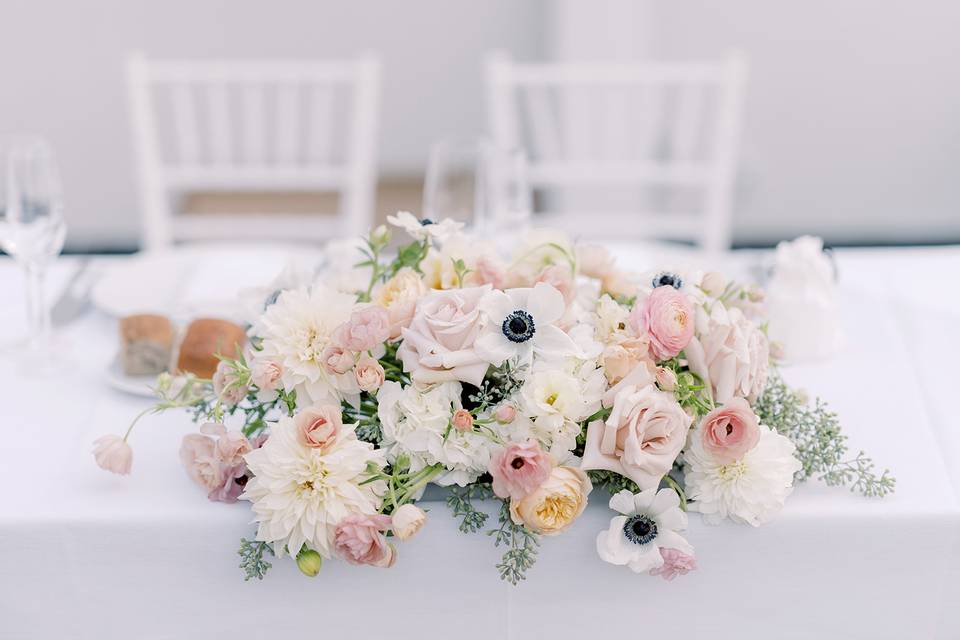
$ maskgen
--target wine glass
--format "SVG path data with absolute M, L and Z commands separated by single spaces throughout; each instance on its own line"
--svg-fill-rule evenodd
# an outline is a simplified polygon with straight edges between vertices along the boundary
M 39 137 L 18 136 L 0 140 L 0 247 L 20 265 L 25 274 L 29 336 L 23 353 L 29 364 L 42 366 L 51 361 L 50 326 L 50 308 L 44 297 L 44 286 L 47 267 L 63 248 L 66 231 L 59 174 L 51 146 Z
M 532 200 L 528 183 L 526 158 L 522 151 L 499 149 L 484 138 L 472 139 L 445 139 L 434 144 L 430 151 L 424 187 L 424 217 L 434 220 L 449 218 L 465 223 L 480 235 L 494 237 L 522 232 L 529 223 Z

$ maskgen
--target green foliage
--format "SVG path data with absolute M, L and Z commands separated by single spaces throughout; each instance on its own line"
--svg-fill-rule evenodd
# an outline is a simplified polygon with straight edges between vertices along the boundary
M 605 490 L 612 495 L 626 489 L 632 493 L 639 493 L 640 489 L 632 480 L 616 472 L 604 470 L 594 470 L 587 473 L 595 489 L 597 488 Z
M 499 528 L 488 531 L 488 535 L 493 536 L 495 546 L 504 545 L 508 547 L 501 560 L 496 566 L 500 574 L 501 579 L 515 585 L 526 578 L 526 573 L 535 563 L 539 545 L 539 535 L 531 531 L 524 526 L 514 523 L 510 515 L 509 500 L 501 500 L 501 506 L 499 514 Z
M 475 408 L 475 413 L 479 413 L 489 407 L 495 406 L 512 395 L 522 386 L 525 373 L 523 369 L 518 367 L 509 360 L 499 367 L 490 369 L 475 393 L 470 394 L 467 398 L 468 402 Z
M 485 524 L 488 518 L 488 514 L 475 508 L 472 501 L 476 499 L 481 500 L 490 498 L 493 494 L 489 484 L 472 484 L 465 487 L 452 486 L 445 503 L 451 510 L 453 516 L 461 519 L 459 530 L 464 533 L 474 533 L 480 530 Z
M 264 553 L 269 553 L 272 557 L 275 553 L 270 545 L 264 542 L 252 541 L 242 538 L 238 552 L 241 558 L 240 567 L 244 572 L 246 582 L 252 578 L 262 580 L 267 571 L 272 567 L 272 564 L 263 559 Z
M 818 398 L 812 408 L 801 394 L 789 388 L 778 374 L 772 373 L 765 390 L 753 408 L 763 423 L 791 439 L 797 447 L 796 455 L 802 466 L 795 476 L 799 482 L 815 476 L 830 486 L 849 486 L 851 490 L 870 497 L 882 497 L 895 491 L 895 480 L 886 469 L 878 476 L 875 472 L 872 460 L 861 451 L 853 458 L 849 457 L 846 437 L 842 432 L 837 416 Z

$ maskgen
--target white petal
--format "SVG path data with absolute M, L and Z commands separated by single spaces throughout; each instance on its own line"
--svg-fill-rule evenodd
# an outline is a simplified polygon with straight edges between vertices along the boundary
M 538 326 L 552 324 L 562 317 L 566 309 L 563 296 L 554 286 L 544 283 L 537 283 L 532 290 L 527 301 L 527 309 L 534 319 Z
M 679 508 L 680 502 L 678 494 L 672 488 L 665 488 L 658 491 L 654 500 L 650 508 L 650 514 L 656 517 L 668 510 L 674 508 Z
M 507 315 L 519 307 L 508 295 L 501 291 L 497 290 L 493 290 L 483 296 L 479 303 L 479 308 L 485 313 L 489 320 L 491 331 L 494 324 L 499 329 Z
M 532 341 L 536 353 L 548 356 L 574 355 L 579 352 L 577 345 L 567 334 L 557 327 L 552 325 L 544 325 L 537 324 Z
M 609 504 L 610 508 L 625 515 L 630 515 L 634 513 L 634 498 L 632 493 L 627 490 L 622 490 L 611 497 Z
M 634 513 L 649 513 L 656 496 L 656 488 L 644 489 L 639 493 L 634 495 Z
M 506 339 L 501 332 L 491 330 L 477 338 L 474 344 L 474 350 L 479 358 L 495 366 L 499 366 L 506 360 L 516 355 L 518 350 L 515 344 Z
M 664 548 L 670 548 L 679 551 L 688 555 L 694 555 L 695 551 L 686 539 L 678 533 L 674 531 L 667 530 L 658 532 L 658 535 L 655 541 L 657 546 Z

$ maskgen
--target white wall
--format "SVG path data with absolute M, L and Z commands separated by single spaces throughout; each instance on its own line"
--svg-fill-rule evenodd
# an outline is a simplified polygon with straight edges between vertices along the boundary
M 70 247 L 130 247 L 137 236 L 137 196 L 123 70 L 124 54 L 138 48 L 156 57 L 345 57 L 367 49 L 380 51 L 385 66 L 380 154 L 383 173 L 408 174 L 422 172 L 430 142 L 445 135 L 468 135 L 483 130 L 481 56 L 490 47 L 504 47 L 527 59 L 542 57 L 541 3 L 506 0 L 406 0 L 402 2 L 307 0 L 0 0 L 0 131 L 30 131 L 49 136 L 59 154 L 65 185 Z

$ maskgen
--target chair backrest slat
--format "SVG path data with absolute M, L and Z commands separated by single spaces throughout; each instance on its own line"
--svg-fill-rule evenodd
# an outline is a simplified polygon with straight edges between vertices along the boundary
M 329 223 L 306 225 L 304 229 L 357 233 L 367 230 L 373 220 L 380 71 L 379 60 L 369 55 L 346 61 L 277 60 L 273 61 L 149 61 L 137 53 L 128 60 L 128 79 L 143 203 L 143 245 L 157 249 L 179 239 L 195 239 L 201 231 L 221 234 L 228 240 L 240 219 L 217 214 L 222 224 L 189 220 L 173 211 L 173 199 L 177 191 L 258 191 L 275 184 L 279 190 L 338 193 L 340 206 Z M 338 110 L 341 95 L 350 107 Z M 271 228 L 268 219 L 257 228 Z
M 559 63 L 515 64 L 502 51 L 489 55 L 486 66 L 490 134 L 498 146 L 512 148 L 526 141 L 532 187 L 565 193 L 591 185 L 605 188 L 646 189 L 630 207 L 659 223 L 632 225 L 639 234 L 651 231 L 677 239 L 693 241 L 710 250 L 730 246 L 730 202 L 735 171 L 746 66 L 736 53 L 716 62 Z M 622 233 L 622 226 L 601 224 L 602 210 L 570 225 L 586 233 Z M 563 207 L 583 213 L 584 206 Z M 553 203 L 576 198 L 548 198 Z M 666 189 L 676 189 L 677 193 L 666 195 Z

